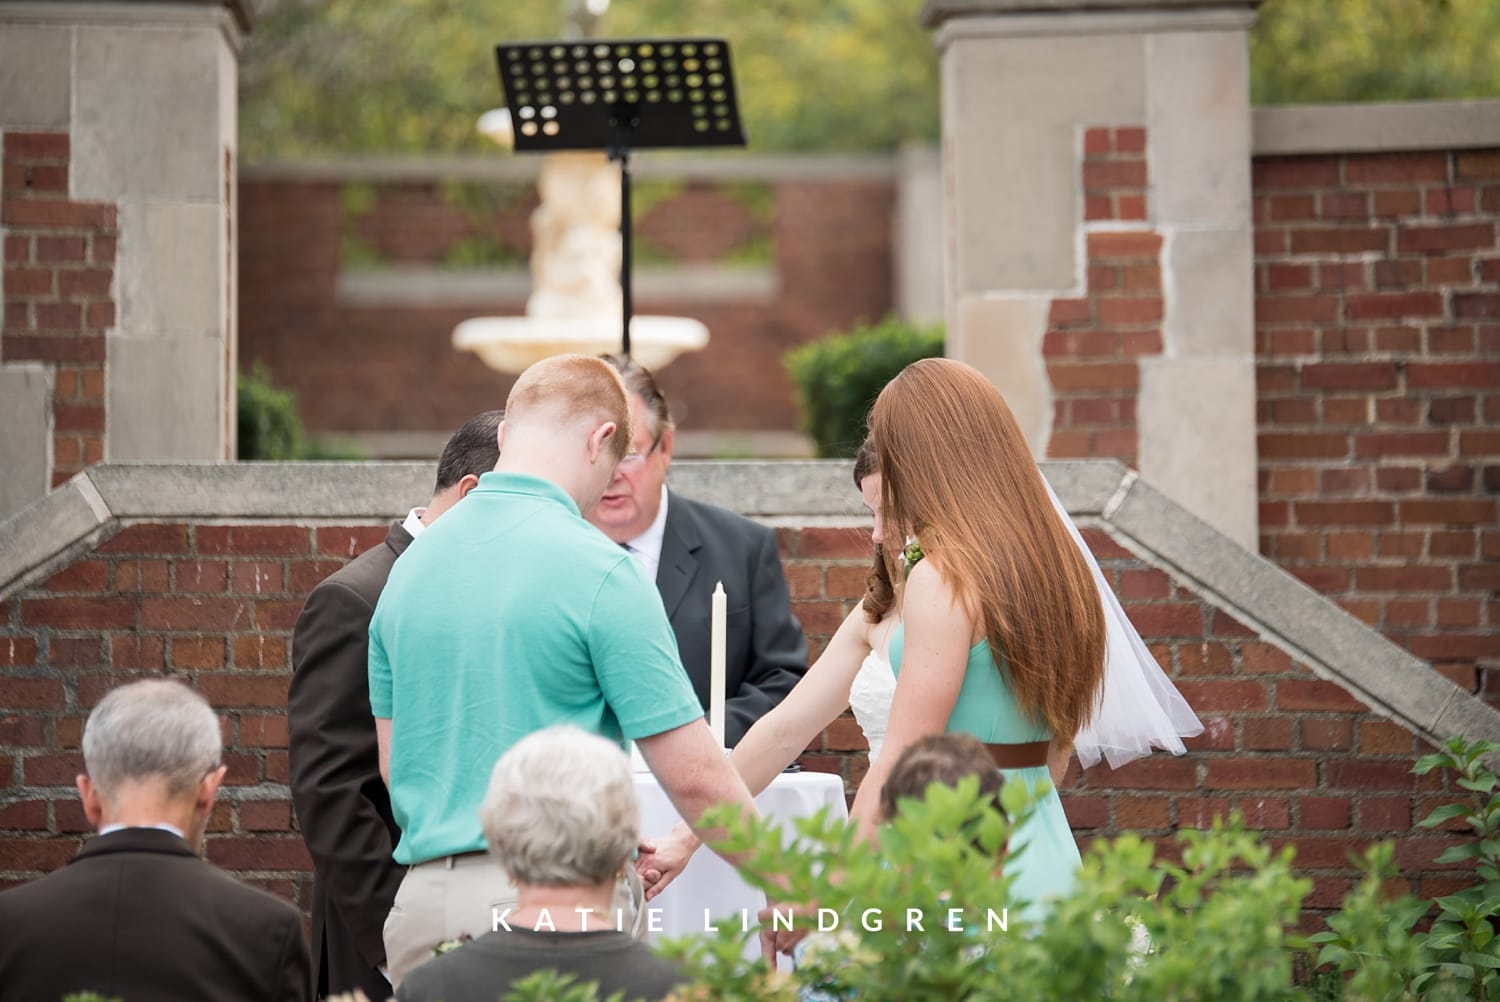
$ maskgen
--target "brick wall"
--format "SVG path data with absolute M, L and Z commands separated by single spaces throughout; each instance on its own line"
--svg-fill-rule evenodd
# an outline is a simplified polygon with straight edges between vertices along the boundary
M 385 525 L 270 522 L 161 521 L 127 525 L 42 580 L 9 595 L 0 605 L 0 885 L 14 884 L 60 866 L 76 851 L 87 828 L 73 790 L 82 720 L 109 687 L 145 675 L 167 674 L 187 680 L 207 696 L 223 716 L 229 776 L 210 826 L 208 858 L 306 908 L 310 901 L 309 863 L 288 803 L 285 707 L 290 633 L 304 596 L 315 582 L 384 535 Z M 1457 887 L 1462 871 L 1433 861 L 1456 836 L 1413 832 L 1412 821 L 1450 794 L 1441 776 L 1413 777 L 1408 770 L 1423 747 L 1404 728 L 1375 718 L 1340 686 L 1322 680 L 1227 613 L 1145 564 L 1101 530 L 1090 530 L 1088 540 L 1150 645 L 1209 726 L 1185 759 L 1160 756 L 1112 773 L 1103 767 L 1068 782 L 1065 807 L 1081 840 L 1132 830 L 1154 837 L 1201 824 L 1236 807 L 1273 841 L 1297 846 L 1300 869 L 1314 880 L 1313 909 L 1330 907 L 1355 876 L 1346 856 L 1377 839 L 1395 839 L 1402 876 L 1416 893 L 1435 894 Z M 860 593 L 870 556 L 867 530 L 809 527 L 778 530 L 796 611 L 818 651 Z M 865 774 L 864 740 L 847 717 L 831 726 L 803 755 L 804 766 L 841 774 L 851 787 Z
M 106 426 L 105 397 L 105 332 L 116 322 L 112 288 L 118 230 L 116 207 L 112 205 L 68 200 L 71 147 L 67 132 L 7 131 L 0 138 L 0 227 L 4 227 L 3 260 L 4 315 L 0 330 L 0 363 L 40 362 L 53 367 L 51 477 L 54 486 L 104 458 Z
M 1139 358 L 1162 352 L 1163 298 L 1160 259 L 1163 238 L 1148 223 L 1149 172 L 1144 127 L 1091 128 L 1084 131 L 1082 175 L 1087 263 L 1083 296 L 1052 300 L 1043 350 L 1054 399 L 1053 429 L 1046 448 L 1049 458 L 1114 458 L 1133 465 L 1137 458 L 1136 399 L 1139 382 Z
M 241 180 L 239 357 L 242 368 L 264 361 L 278 384 L 296 391 L 310 431 L 446 431 L 503 400 L 513 378 L 489 369 L 475 356 L 451 349 L 451 330 L 470 316 L 523 314 L 524 298 L 457 305 L 363 305 L 339 300 L 336 281 L 343 268 L 341 234 L 348 229 L 391 264 L 437 266 L 463 241 L 481 237 L 496 239 L 525 259 L 531 249 L 528 216 L 536 197 L 525 189 L 497 199 L 493 215 L 479 220 L 444 197 L 443 186 L 434 182 L 379 185 L 372 205 L 356 215 L 345 203 L 342 182 L 295 181 L 248 177 Z M 860 320 L 877 321 L 892 309 L 889 228 L 895 194 L 892 180 L 812 179 L 767 182 L 775 223 L 759 221 L 729 184 L 686 183 L 647 207 L 637 221 L 643 241 L 679 262 L 727 262 L 736 250 L 762 239 L 772 250 L 768 266 L 777 284 L 774 297 L 703 301 L 636 293 L 636 313 L 699 318 L 710 329 L 710 345 L 665 367 L 660 378 L 685 428 L 713 430 L 793 430 L 798 420 L 781 357 L 787 350 Z
M 1477 152 L 1271 158 L 1256 161 L 1254 175 L 1261 552 L 1471 691 L 1500 704 L 1500 382 L 1500 149 Z

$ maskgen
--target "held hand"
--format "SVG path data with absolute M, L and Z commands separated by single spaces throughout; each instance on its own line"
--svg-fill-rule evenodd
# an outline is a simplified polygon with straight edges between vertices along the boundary
M 792 906 L 771 902 L 758 913 L 759 933 L 763 959 L 774 968 L 778 952 L 791 955 L 795 947 L 810 931 L 805 921 L 808 914 L 815 913 L 816 909 L 810 906 Z M 777 912 L 784 918 L 791 915 L 790 928 L 777 928 L 773 920 Z
M 645 900 L 650 901 L 665 889 L 685 868 L 700 843 L 686 825 L 680 824 L 664 838 L 641 842 L 641 854 L 635 862 L 645 890 Z

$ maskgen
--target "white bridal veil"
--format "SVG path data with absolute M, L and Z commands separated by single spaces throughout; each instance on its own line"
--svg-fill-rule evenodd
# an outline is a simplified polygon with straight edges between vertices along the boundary
M 1075 751 L 1085 770 L 1103 759 L 1114 769 L 1160 748 L 1180 756 L 1186 750 L 1181 738 L 1197 736 L 1205 729 L 1196 714 L 1167 677 L 1128 618 L 1073 521 L 1044 477 L 1048 495 L 1090 568 L 1099 592 L 1107 625 L 1106 662 L 1104 677 L 1094 718 L 1075 738 Z

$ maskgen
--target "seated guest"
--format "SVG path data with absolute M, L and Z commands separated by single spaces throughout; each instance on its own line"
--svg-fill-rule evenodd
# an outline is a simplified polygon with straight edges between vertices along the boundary
M 299 912 L 282 900 L 242 884 L 197 856 L 223 774 L 219 719 L 202 697 L 178 682 L 151 679 L 114 689 L 89 715 L 82 737 L 85 772 L 76 779 L 85 814 L 99 832 L 64 869 L 0 895 L 0 995 L 7 999 L 55 1001 L 73 993 L 93 992 L 124 1002 L 277 1002 L 310 998 L 309 956 Z
M 616 744 L 572 726 L 553 726 L 522 739 L 498 759 L 479 813 L 491 854 L 517 888 L 517 907 L 496 915 L 494 930 L 411 970 L 398 988 L 397 1002 L 490 1002 L 506 994 L 514 982 L 538 971 L 554 970 L 597 985 L 600 999 L 621 991 L 625 1000 L 660 1000 L 684 980 L 677 969 L 624 932 L 613 905 L 616 882 L 639 840 L 639 810 L 628 760 Z
M 901 799 L 923 800 L 932 783 L 955 788 L 964 777 L 978 776 L 980 796 L 991 801 L 996 810 L 1004 814 L 1000 801 L 1000 793 L 1005 777 L 997 768 L 986 745 L 970 734 L 945 733 L 926 736 L 913 743 L 898 759 L 881 793 L 880 814 L 882 822 L 889 822 L 898 814 Z

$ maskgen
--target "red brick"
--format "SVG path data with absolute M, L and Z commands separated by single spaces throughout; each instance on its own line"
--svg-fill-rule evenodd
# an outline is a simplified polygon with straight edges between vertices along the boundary
M 825 598 L 823 592 L 823 569 L 821 565 L 808 563 L 785 564 L 784 571 L 791 599 Z
M 1379 754 L 1392 754 L 1411 755 L 1414 750 L 1414 737 L 1410 731 L 1398 724 L 1380 720 L 1361 721 L 1359 729 L 1360 751 L 1366 755 Z
M 87 305 L 84 323 L 85 329 L 91 332 L 104 332 L 113 327 L 115 322 L 115 305 L 111 302 L 92 302 Z
M 1325 363 L 1305 365 L 1301 371 L 1302 385 L 1307 388 L 1344 390 L 1354 389 L 1386 390 L 1395 388 L 1397 381 L 1397 368 L 1395 362 L 1375 362 L 1371 363 Z M 1376 298 L 1377 297 L 1354 297 L 1351 301 Z
M 1111 188 L 1144 188 L 1149 180 L 1147 166 L 1144 161 L 1089 161 L 1082 164 L 1082 178 L 1085 191 L 1094 191 Z
M 1094 782 L 1103 787 L 1139 789 L 1187 790 L 1196 788 L 1196 766 L 1194 762 L 1181 759 L 1147 758 L 1138 760 L 1120 768 L 1100 774 Z
M 1238 620 L 1228 613 L 1221 609 L 1212 609 L 1211 634 L 1217 637 L 1235 637 L 1252 638 L 1257 636 L 1257 632 Z
M 1120 829 L 1133 832 L 1166 830 L 1171 828 L 1171 800 L 1164 797 L 1136 796 L 1116 796 L 1114 800 L 1115 825 Z
M 266 831 L 284 833 L 291 828 L 291 805 L 289 801 L 241 801 L 237 809 L 241 831 Z
M 836 565 L 827 567 L 826 574 L 827 597 L 852 601 L 863 597 L 867 590 L 871 567 L 867 566 L 840 566 Z
M 310 592 L 316 585 L 343 567 L 343 561 L 331 560 L 293 561 L 290 566 L 290 576 L 285 589 L 282 585 L 283 576 L 279 565 L 266 563 L 250 564 L 242 563 L 236 565 L 236 580 L 232 586 L 232 591 L 248 594 L 269 594 L 287 590 L 299 594 Z M 257 583 L 250 578 L 251 567 L 259 569 L 261 580 Z M 241 568 L 245 569 L 243 583 L 239 579 Z
M 1500 635 L 1490 633 L 1469 635 L 1446 633 L 1434 636 L 1411 637 L 1406 644 L 1414 655 L 1429 660 L 1489 659 L 1500 655 Z
M 97 269 L 83 269 L 79 270 L 65 270 L 58 272 L 58 295 L 69 298 L 100 297 L 109 295 L 112 281 L 112 271 Z
M 292 600 L 263 600 L 255 602 L 255 622 L 258 630 L 289 631 L 293 629 L 300 614 L 303 604 L 302 598 Z
M 1156 298 L 1107 297 L 1099 300 L 1099 322 L 1107 327 L 1159 323 L 1163 315 L 1162 299 Z
M 1121 259 L 1146 258 L 1156 259 L 1160 254 L 1162 238 L 1155 232 L 1137 231 L 1133 232 L 1096 232 L 1087 234 L 1087 252 L 1090 259 L 1100 258 Z
M 1254 231 L 1253 242 L 1253 252 L 1258 257 L 1280 255 L 1287 252 L 1288 236 L 1288 231 L 1284 229 L 1269 229 L 1259 225 Z
M 1307 526 L 1320 525 L 1342 526 L 1365 525 L 1394 525 L 1396 509 L 1393 503 L 1381 501 L 1368 501 L 1360 502 L 1342 501 L 1326 502 L 1298 501 L 1295 505 L 1296 517 L 1299 525 Z
M 793 604 L 792 610 L 803 626 L 805 632 L 814 635 L 832 635 L 843 621 L 847 614 L 847 609 L 843 604 L 835 602 L 801 602 Z
M 1313 283 L 1313 270 L 1311 266 L 1303 264 L 1271 263 L 1267 270 L 1267 286 L 1272 291 L 1282 291 L 1292 289 L 1310 289 Z
M 1200 606 L 1185 604 L 1132 604 L 1126 607 L 1127 616 L 1144 638 L 1174 637 L 1200 637 L 1204 634 L 1203 612 Z
M 170 662 L 173 668 L 188 669 L 199 669 L 222 668 L 225 662 L 225 643 L 222 637 L 176 637 L 171 640 Z
M 115 225 L 114 207 L 100 204 L 71 202 L 61 199 L 30 198 L 6 200 L 0 207 L 0 221 L 9 227 L 23 228 L 30 227 L 48 229 L 113 229 Z
M 1455 316 L 1461 318 L 1476 318 L 1485 319 L 1500 318 L 1500 293 L 1476 293 L 1454 292 L 1453 297 L 1453 311 Z
M 35 329 L 42 331 L 75 332 L 81 330 L 83 314 L 81 307 L 76 304 L 42 302 L 34 304 L 33 311 Z
M 0 830 L 20 830 L 45 831 L 48 826 L 47 800 L 27 800 L 0 805 Z
M 1277 758 L 1211 760 L 1206 763 L 1207 773 L 1204 785 L 1208 790 L 1248 789 L 1286 789 L 1311 788 L 1317 786 L 1317 765 L 1314 761 Z
M 1135 390 L 1138 384 L 1139 370 L 1137 364 L 1095 363 L 1054 363 L 1048 365 L 1048 373 L 1055 391 Z
M 869 559 L 871 554 L 870 532 L 864 529 L 807 527 L 800 530 L 797 534 L 798 555 L 811 558 Z
M 1321 458 L 1342 459 L 1349 454 L 1349 437 L 1343 434 L 1329 433 L 1262 433 L 1257 438 L 1259 453 L 1262 459 L 1294 459 Z
M 309 531 L 303 526 L 267 526 L 245 525 L 220 526 L 200 525 L 195 528 L 195 539 L 199 552 L 207 554 L 263 555 L 302 555 L 310 552 Z
M 169 563 L 164 560 L 126 560 L 116 562 L 116 590 L 123 593 L 140 592 L 165 592 L 169 590 Z
M 1364 567 L 1356 569 L 1356 586 L 1363 591 L 1411 592 L 1416 591 L 1445 591 L 1451 589 L 1453 584 L 1451 568 L 1438 566 L 1422 567 Z
M 1135 559 L 1135 554 L 1122 546 L 1106 530 L 1099 528 L 1086 528 L 1079 530 L 1081 535 L 1096 560 L 1103 561 L 1127 559 Z
M 1478 276 L 1480 281 L 1488 283 L 1500 283 L 1500 257 L 1482 258 L 1478 264 Z
M 228 565 L 223 561 L 182 560 L 174 562 L 176 590 L 180 592 L 195 593 L 221 593 L 225 591 Z
M 284 670 L 290 667 L 290 657 L 288 647 L 288 642 L 285 638 L 268 636 L 261 631 L 253 634 L 236 636 L 234 640 L 234 665 L 238 668 L 246 668 Z
M 314 529 L 315 552 L 320 555 L 351 558 L 368 549 L 383 543 L 389 531 L 389 527 L 384 525 L 362 526 L 321 526 Z
M 1111 130 L 1107 128 L 1089 128 L 1084 131 L 1083 140 L 1083 150 L 1085 157 L 1109 154 L 1113 148 Z
M 40 717 L 6 716 L 0 718 L 0 746 L 13 750 L 28 748 L 42 748 L 46 743 L 44 720 Z M 0 781 L 8 785 L 9 781 L 9 773 L 0 768 Z
M 1436 626 L 1447 629 L 1475 629 L 1481 625 L 1482 618 L 1481 603 L 1476 599 L 1441 599 L 1436 603 L 1437 611 Z
M 1349 799 L 1333 797 L 1302 797 L 1298 802 L 1300 827 L 1321 830 L 1339 830 L 1348 829 L 1351 824 L 1351 805 Z
M 1399 517 L 1402 525 L 1482 525 L 1494 523 L 1497 517 L 1496 501 L 1492 500 L 1402 500 L 1399 504 Z
M 47 579 L 42 587 L 48 591 L 69 593 L 86 592 L 101 592 L 107 590 L 109 581 L 109 565 L 103 561 L 93 560 L 85 560 L 70 565 Z
M 246 750 L 269 748 L 288 748 L 289 741 L 287 717 L 283 714 L 273 714 L 261 715 L 241 713 L 239 721 L 239 747 Z
M 201 631 L 221 631 L 232 632 L 252 626 L 250 604 L 246 601 L 227 598 L 193 598 L 183 597 L 151 598 L 141 599 L 142 628 L 154 630 Z
M 111 637 L 110 650 L 110 666 L 117 669 L 159 670 L 165 667 L 165 645 L 163 639 L 157 636 L 145 636 L 128 635 Z
M 841 716 L 830 723 L 822 733 L 822 749 L 828 751 L 867 751 L 869 746 L 863 731 L 855 720 L 848 716 Z
M 24 678 L 9 676 L 0 676 L 0 705 L 8 709 L 49 709 L 63 705 L 65 698 L 64 690 L 61 682 L 54 679 Z
M 64 753 L 60 754 L 27 755 L 22 762 L 23 783 L 27 786 L 73 786 L 77 775 L 84 771 L 83 758 L 80 753 Z
M 1427 280 L 1430 285 L 1459 284 L 1471 284 L 1474 279 L 1474 266 L 1472 258 L 1434 258 L 1428 261 L 1428 275 Z
M 1367 709 L 1364 705 L 1337 684 L 1321 680 L 1287 679 L 1276 683 L 1276 709 L 1284 711 L 1346 711 Z
M 1448 454 L 1450 435 L 1444 431 L 1429 432 L 1376 432 L 1354 436 L 1354 453 L 1357 458 L 1377 459 L 1389 456 L 1434 456 Z
M 1397 243 L 1398 253 L 1435 253 L 1456 250 L 1470 250 L 1489 249 L 1496 245 L 1495 226 L 1491 223 L 1477 224 L 1405 227 L 1398 231 Z
M 1350 185 L 1410 182 L 1439 182 L 1448 180 L 1448 163 L 1446 154 L 1408 153 L 1351 156 L 1346 160 L 1344 180 Z
M 1412 762 L 1375 759 L 1335 759 L 1323 763 L 1326 785 L 1333 788 L 1344 788 L 1363 791 L 1370 789 L 1395 790 L 1412 790 L 1417 788 L 1417 778 L 1411 772 Z
M 6 268 L 3 278 L 5 295 L 12 299 L 16 299 L 49 296 L 53 294 L 53 271 L 45 269 L 28 269 Z
M 1072 795 L 1064 793 L 1061 798 L 1065 815 L 1071 828 L 1076 829 L 1100 829 L 1109 827 L 1109 799 L 1104 797 L 1088 797 Z
M 1362 191 L 1325 191 L 1319 195 L 1319 214 L 1325 218 L 1336 219 L 1355 219 L 1368 217 L 1370 213 L 1369 193 Z
M 285 708 L 289 678 L 285 675 L 254 675 L 238 672 L 221 674 L 199 674 L 196 679 L 197 687 L 214 708 L 257 707 Z
M 135 625 L 136 603 L 130 599 L 69 597 L 45 599 L 27 599 L 21 601 L 21 623 L 25 626 L 40 626 L 81 629 L 92 628 L 130 628 Z
M 1391 232 L 1385 228 L 1361 228 L 1345 227 L 1292 230 L 1290 234 L 1292 254 L 1348 254 L 1387 251 Z
M 1293 720 L 1288 717 L 1270 717 L 1268 718 L 1247 718 L 1242 721 L 1242 736 L 1244 749 L 1252 751 L 1278 751 L 1289 750 L 1293 743 Z
M 1221 643 L 1203 643 L 1201 644 L 1183 644 L 1177 652 L 1181 676 L 1218 675 L 1229 674 L 1233 669 L 1232 659 L 1228 649 Z
M 1086 324 L 1092 321 L 1091 301 L 1085 299 L 1056 299 L 1052 301 L 1049 310 L 1049 327 L 1059 327 L 1076 324 Z
M 1236 746 L 1233 719 L 1227 716 L 1204 716 L 1203 720 L 1204 730 L 1200 735 L 1184 739 L 1185 746 L 1192 753 L 1207 751 L 1233 751 Z
M 0 870 L 43 873 L 50 873 L 66 865 L 77 853 L 79 846 L 77 838 L 33 839 L 9 838 L 0 841 Z
M 1118 220 L 1137 222 L 1145 221 L 1149 218 L 1146 198 L 1140 195 L 1118 194 L 1115 198 L 1117 209 L 1115 215 Z
M 1240 812 L 1248 828 L 1261 831 L 1287 829 L 1291 827 L 1291 815 L 1290 802 L 1283 798 L 1273 798 L 1258 797 L 1235 799 L 1234 808 Z
M 1297 296 L 1282 295 L 1269 297 L 1258 297 L 1255 303 L 1255 319 L 1258 324 L 1292 323 L 1301 324 L 1326 324 L 1338 322 L 1340 299 L 1334 295 L 1319 295 Z
M 1477 413 L 1476 398 L 1472 396 L 1463 396 L 1459 397 L 1435 397 L 1430 401 L 1428 409 L 1428 420 L 1435 424 L 1474 423 Z
M 252 837 L 213 837 L 205 840 L 206 856 L 215 865 L 232 871 L 311 871 L 312 864 L 302 839 L 294 837 L 278 838 L 263 835 Z
M 1366 797 L 1360 799 L 1358 806 L 1359 812 L 1359 828 L 1363 831 L 1407 831 L 1412 825 L 1411 798 Z
M 1258 681 L 1195 681 L 1179 680 L 1177 687 L 1187 701 L 1199 712 L 1235 713 L 1249 711 L 1261 711 L 1267 708 L 1266 688 Z
M 1444 864 L 1437 863 L 1437 857 L 1449 848 L 1463 843 L 1469 839 L 1449 836 L 1416 836 L 1416 837 L 1396 839 L 1396 861 L 1401 870 L 1465 870 L 1471 883 L 1474 863 L 1470 860 L 1461 860 Z
M 99 553 L 114 554 L 118 553 L 151 555 L 170 554 L 180 554 L 188 552 L 188 534 L 186 526 L 170 524 L 138 524 L 126 527 L 107 542 L 97 548 Z
M 1493 430 L 1477 431 L 1466 431 L 1461 432 L 1459 444 L 1459 450 L 1462 455 L 1469 456 L 1500 456 L 1500 431 Z
M 1339 183 L 1339 165 L 1337 160 L 1307 157 L 1303 158 L 1256 158 L 1252 164 L 1253 185 L 1254 189 L 1269 188 L 1316 188 L 1332 186 Z
M 1274 221 L 1298 221 L 1316 218 L 1317 214 L 1316 200 L 1313 194 L 1271 196 L 1268 201 L 1269 218 Z
M 1360 320 L 1424 316 L 1442 316 L 1444 311 L 1443 296 L 1437 292 L 1407 292 L 1403 293 L 1375 293 L 1351 296 L 1346 303 L 1347 317 L 1352 320 Z
M 9 131 L 3 136 L 3 151 L 7 161 L 67 160 L 70 155 L 70 138 L 67 132 L 45 132 Z
M 1478 152 L 1461 152 L 1456 155 L 1455 166 L 1455 174 L 1461 178 L 1500 178 L 1500 153 L 1493 151 L 1480 151 Z
M 1425 191 L 1424 212 L 1428 215 L 1445 215 L 1450 216 L 1474 212 L 1477 204 L 1476 191 L 1473 187 L 1447 187 Z
M 1145 154 L 1147 148 L 1146 141 L 1147 132 L 1145 128 L 1137 126 L 1117 127 L 1114 131 L 1114 142 L 1116 152 L 1123 154 Z

